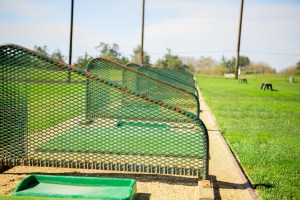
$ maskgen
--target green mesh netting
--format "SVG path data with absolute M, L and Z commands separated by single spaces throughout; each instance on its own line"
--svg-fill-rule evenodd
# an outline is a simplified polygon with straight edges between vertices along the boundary
M 117 85 L 125 90 L 129 90 L 146 97 L 154 101 L 162 101 L 162 103 L 176 107 L 179 109 L 183 109 L 192 113 L 199 115 L 200 109 L 199 100 L 197 95 L 168 84 L 157 78 L 133 69 L 130 67 L 126 67 L 117 63 L 107 60 L 101 58 L 97 58 L 90 61 L 87 67 L 88 71 L 89 71 L 101 78 L 113 84 Z M 123 105 L 131 105 L 131 102 L 127 102 L 123 101 Z M 97 96 L 92 94 L 89 96 Z
M 85 71 L 54 60 L 35 52 L 16 45 L 1 45 L 0 50 L 0 85 L 1 89 L 0 102 L 0 165 L 13 165 L 46 166 L 127 171 L 198 176 L 204 178 L 208 177 L 208 138 L 206 128 L 197 115 L 197 106 L 188 93 L 180 98 L 177 96 L 180 90 L 169 86 L 162 82 L 151 78 L 139 72 L 118 65 L 101 59 L 95 59 L 90 62 L 88 68 L 90 72 Z M 151 88 L 149 82 L 154 84 Z
M 192 74 L 186 71 L 182 70 L 177 70 L 166 68 L 161 68 L 163 69 L 158 69 L 156 70 L 163 72 L 161 73 L 168 74 L 170 76 L 176 77 L 181 80 L 185 80 L 185 81 L 190 83 L 194 86 L 195 86 L 195 82 L 194 78 Z
M 159 69 L 150 67 L 142 66 L 132 63 L 125 64 L 127 65 L 125 66 L 133 68 L 136 70 L 146 74 L 151 77 L 162 81 L 166 83 L 174 86 L 181 89 L 189 92 L 198 96 L 197 90 L 195 86 L 194 85 L 194 80 L 193 82 L 189 82 L 189 80 L 184 80 L 180 77 L 176 77 L 175 74 L 174 75 L 167 73 L 166 73 Z M 173 72 L 176 73 L 178 72 L 176 71 Z M 171 73 L 172 73 L 171 69 L 170 72 Z

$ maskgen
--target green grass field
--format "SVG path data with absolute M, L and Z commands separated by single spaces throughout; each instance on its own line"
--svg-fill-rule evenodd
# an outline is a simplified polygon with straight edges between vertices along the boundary
M 239 84 L 238 80 L 219 78 L 197 77 L 200 90 L 215 116 L 223 134 L 243 167 L 247 175 L 258 192 L 262 199 L 300 199 L 300 150 L 299 146 L 300 142 L 300 76 L 295 76 L 295 83 L 289 83 L 289 77 L 281 76 L 247 76 L 248 84 Z M 272 82 L 274 91 L 264 90 L 260 90 L 261 82 Z

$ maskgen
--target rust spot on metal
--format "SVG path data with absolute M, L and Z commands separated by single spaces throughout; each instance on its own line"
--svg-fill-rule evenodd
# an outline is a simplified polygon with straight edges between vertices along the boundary
M 146 99 L 150 98 L 149 97 L 149 94 L 142 94 L 142 97 Z
M 181 111 L 181 109 L 179 107 L 175 107 L 176 112 L 177 111 Z

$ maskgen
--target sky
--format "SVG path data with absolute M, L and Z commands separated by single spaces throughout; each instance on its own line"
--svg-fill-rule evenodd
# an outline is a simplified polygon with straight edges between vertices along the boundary
M 167 53 L 167 49 L 171 49 L 171 54 L 199 58 L 203 56 L 213 58 L 218 61 L 224 56 L 229 59 L 236 55 L 240 7 L 240 0 L 145 0 L 145 19 L 144 50 L 150 55 L 152 64 Z M 244 0 L 244 9 L 240 55 L 248 56 L 251 62 L 263 62 L 279 70 L 295 65 L 300 59 L 300 0 Z M 73 50 L 72 57 L 73 63 L 86 52 L 93 56 L 100 56 L 96 48 L 102 41 L 109 44 L 117 43 L 122 54 L 130 58 L 135 47 L 141 43 L 142 5 L 142 0 L 74 0 Z M 59 48 L 66 57 L 69 53 L 70 21 L 71 0 L 0 0 L 0 44 L 13 43 L 32 49 L 35 45 L 42 46 L 47 45 L 50 53 Z

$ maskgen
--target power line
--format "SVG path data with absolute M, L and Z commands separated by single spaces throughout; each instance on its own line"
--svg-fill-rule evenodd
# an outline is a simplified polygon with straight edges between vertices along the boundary
M 287 53 L 283 53 L 269 52 L 260 51 L 248 50 L 243 50 L 241 51 L 250 53 L 259 54 L 265 54 L 272 55 L 277 56 L 275 55 L 284 56 L 293 56 L 300 57 L 300 54 Z
M 219 53 L 227 53 L 234 52 L 234 50 L 213 50 L 211 51 L 175 51 L 171 53 L 174 54 L 205 54 L 214 53 L 212 54 Z M 166 52 L 146 52 L 151 55 L 152 54 L 166 54 Z

